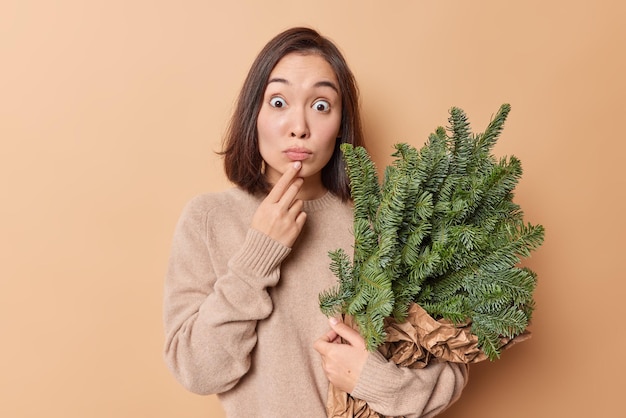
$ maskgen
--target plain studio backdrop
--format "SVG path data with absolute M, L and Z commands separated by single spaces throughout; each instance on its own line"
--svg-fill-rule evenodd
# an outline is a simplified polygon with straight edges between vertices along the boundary
M 484 417 L 623 417 L 624 334 L 620 326 L 624 319 L 625 161 L 624 116 L 626 112 L 626 7 L 622 1 L 371 1 L 343 0 L 293 1 L 3 0 L 0 4 L 0 332 L 0 416 L 10 418 L 223 417 L 217 398 L 191 395 L 175 382 L 163 363 L 162 288 L 173 228 L 185 203 L 197 194 L 229 187 L 216 154 L 236 96 L 254 56 L 273 35 L 296 24 L 314 27 L 338 43 L 360 84 L 368 145 L 380 168 L 388 163 L 395 142 L 408 142 L 419 148 L 438 125 L 446 126 L 450 106 L 464 108 L 475 132 L 481 132 L 502 103 L 510 103 L 513 108 L 494 154 L 520 157 L 525 171 L 515 195 L 529 222 L 546 226 L 546 242 L 523 263 L 538 273 L 537 306 L 531 327 L 533 338 L 506 351 L 500 360 L 472 366 L 470 381 L 460 401 L 442 415 L 447 418 Z M 306 416 L 306 411 L 293 411 L 293 416 Z

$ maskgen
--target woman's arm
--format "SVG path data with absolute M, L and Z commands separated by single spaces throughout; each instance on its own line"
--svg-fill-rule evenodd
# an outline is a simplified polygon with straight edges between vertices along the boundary
M 303 183 L 302 179 L 296 177 L 302 165 L 296 161 L 281 177 L 256 210 L 244 240 L 231 257 L 222 259 L 217 251 L 210 252 L 208 222 L 215 224 L 220 222 L 218 210 L 210 212 L 196 200 L 188 205 L 176 228 L 168 272 L 166 277 L 164 309 L 166 333 L 165 357 L 170 369 L 177 378 L 188 390 L 202 394 L 221 393 L 233 387 L 250 368 L 250 355 L 257 341 L 256 324 L 271 315 L 273 304 L 267 289 L 276 285 L 280 278 L 280 265 L 290 251 L 290 247 L 299 235 L 306 220 L 302 201 L 296 197 Z M 215 271 L 224 271 L 223 265 L 227 265 L 226 273 L 218 276 Z M 219 237 L 212 237 L 212 242 L 219 243 Z M 222 208 L 230 213 L 237 208 Z
M 331 331 L 316 341 L 315 348 L 321 355 L 324 369 L 329 381 L 338 389 L 350 393 L 353 397 L 367 402 L 371 409 L 385 416 L 402 416 L 407 418 L 430 417 L 437 415 L 458 399 L 466 383 L 468 375 L 468 365 L 447 362 L 433 363 L 422 369 L 412 369 L 405 367 L 400 367 L 384 358 L 379 352 L 367 352 L 364 339 L 358 332 L 345 324 L 331 319 Z
M 468 366 L 464 364 L 447 362 L 431 363 L 423 369 L 411 369 L 404 367 L 400 367 L 387 360 L 379 352 L 372 352 L 363 368 L 356 386 L 350 394 L 354 397 L 366 401 L 372 409 L 386 416 L 402 416 L 406 418 L 424 418 L 436 416 L 444 410 L 459 398 L 468 378 Z
M 247 373 L 250 366 L 250 354 L 256 343 L 256 322 L 270 316 L 273 308 L 267 289 L 278 283 L 280 265 L 289 252 L 289 248 L 253 229 L 249 229 L 238 251 L 230 259 L 212 260 L 207 241 L 207 218 L 211 214 L 195 199 L 185 209 L 176 228 L 165 285 L 164 302 L 164 318 L 166 335 L 165 356 L 168 366 L 179 382 L 190 391 L 201 394 L 221 393 L 231 388 Z M 228 263 L 226 273 L 218 277 L 213 263 Z

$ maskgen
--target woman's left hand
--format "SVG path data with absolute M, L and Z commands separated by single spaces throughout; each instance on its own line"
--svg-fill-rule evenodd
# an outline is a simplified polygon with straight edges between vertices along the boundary
M 314 345 L 315 350 L 321 353 L 323 368 L 329 381 L 337 388 L 345 392 L 350 393 L 355 387 L 361 372 L 369 354 L 366 348 L 364 339 L 357 331 L 335 318 L 329 320 L 332 330 L 327 333 L 316 341 Z

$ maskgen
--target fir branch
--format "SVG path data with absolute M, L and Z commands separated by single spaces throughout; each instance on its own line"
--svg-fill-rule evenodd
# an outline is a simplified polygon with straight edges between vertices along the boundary
M 425 302 L 421 304 L 422 308 L 426 310 L 431 316 L 445 318 L 456 324 L 464 323 L 467 320 L 469 312 L 467 298 L 462 295 L 454 295 L 444 301 L 432 302 Z
M 449 129 L 452 133 L 452 137 L 450 139 L 452 147 L 453 162 L 450 173 L 459 176 L 463 176 L 467 174 L 467 170 L 468 164 L 473 152 L 472 142 L 466 140 L 471 136 L 470 125 L 463 110 L 455 107 L 450 110 L 450 116 L 449 121 L 450 125 Z
M 367 219 L 371 222 L 375 216 L 376 210 L 379 204 L 380 188 L 375 165 L 363 147 L 354 147 L 350 144 L 344 142 L 340 147 L 346 162 L 347 171 L 350 181 L 353 203 L 354 201 L 355 218 Z
M 341 282 L 335 288 L 324 291 L 319 295 L 320 307 L 323 313 L 328 316 L 334 315 L 342 311 L 346 300 L 352 298 L 354 291 L 354 286 L 352 278 L 352 264 L 348 256 L 342 248 L 328 253 L 331 260 L 330 269 L 339 280 Z
M 488 154 L 492 149 L 496 143 L 504 127 L 504 124 L 510 112 L 511 108 L 510 104 L 503 104 L 491 121 L 485 130 L 484 133 L 477 137 L 476 146 L 477 153 L 484 155 Z

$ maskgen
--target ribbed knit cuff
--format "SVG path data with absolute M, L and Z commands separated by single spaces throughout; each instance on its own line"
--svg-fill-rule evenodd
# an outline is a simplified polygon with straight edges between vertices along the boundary
M 269 280 L 254 280 L 249 284 L 253 287 L 258 288 L 263 288 L 276 285 L 279 279 L 278 268 L 282 262 L 287 256 L 290 253 L 291 249 L 276 241 L 261 232 L 254 229 L 250 228 L 247 233 L 244 243 L 240 251 L 236 253 L 229 263 L 231 268 L 243 272 L 244 277 L 248 276 L 256 279 L 265 278 Z
M 394 400 L 400 390 L 402 382 L 402 372 L 394 365 L 389 363 L 379 352 L 375 351 L 370 353 L 361 373 L 356 385 L 351 394 L 355 398 L 360 399 L 369 403 L 381 404 L 383 405 L 391 403 L 393 405 Z

